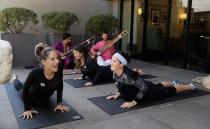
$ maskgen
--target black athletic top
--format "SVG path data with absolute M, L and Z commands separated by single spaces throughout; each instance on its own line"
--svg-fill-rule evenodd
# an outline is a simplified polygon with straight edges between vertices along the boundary
M 113 77 L 116 80 L 117 84 L 118 91 L 119 91 L 122 98 L 126 101 L 131 101 L 135 100 L 137 103 L 143 98 L 147 91 L 148 87 L 146 84 L 145 80 L 141 79 L 141 78 L 138 73 L 132 70 L 125 66 L 123 72 L 121 76 L 119 78 L 118 76 L 114 74 Z
M 44 69 L 42 68 L 34 68 L 29 74 L 24 84 L 23 91 L 23 99 L 24 103 L 25 111 L 30 110 L 30 106 L 32 105 L 34 101 L 47 101 L 52 96 L 55 91 L 57 91 L 57 103 L 61 103 L 62 101 L 63 83 L 63 81 L 62 76 L 60 71 L 56 72 L 54 76 L 51 80 L 46 79 L 44 75 Z
M 177 92 L 175 87 L 165 87 L 160 83 L 155 84 L 149 81 L 145 80 L 142 79 L 141 76 L 139 76 L 138 72 L 136 72 L 132 70 L 125 66 L 122 75 L 119 77 L 114 74 L 113 77 L 116 80 L 117 84 L 118 91 L 119 91 L 122 98 L 126 101 L 136 101 L 137 103 L 150 101 L 155 100 L 169 96 L 173 96 L 176 95 L 176 91 Z
M 82 78 L 85 79 L 86 79 L 87 76 L 89 79 L 93 79 L 96 74 L 97 70 L 99 67 L 97 64 L 96 60 L 91 58 L 88 58 L 85 62 L 85 63 L 81 68 L 81 73 L 83 74 Z
M 98 66 L 98 65 L 95 59 L 89 58 L 85 63 L 83 67 L 82 65 L 81 71 L 83 75 L 82 79 L 83 78 L 84 80 L 87 76 L 89 80 L 94 84 L 100 82 L 106 81 L 110 81 L 114 80 L 112 78 L 112 74 L 113 74 L 109 66 Z

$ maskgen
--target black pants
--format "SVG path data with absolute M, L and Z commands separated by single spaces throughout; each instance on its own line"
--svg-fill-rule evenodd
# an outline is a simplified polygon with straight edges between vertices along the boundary
M 89 81 L 90 81 L 94 84 L 96 83 L 100 83 L 105 81 L 108 82 L 112 82 L 113 80 L 112 75 L 113 77 L 113 72 L 111 70 L 110 66 L 98 66 L 97 62 L 95 61 L 97 60 L 92 59 L 88 59 L 86 62 L 85 67 L 82 68 L 81 71 L 83 75 L 83 80 L 86 77 L 88 77 Z
M 50 106 L 50 100 L 49 99 L 41 100 L 35 99 L 35 98 L 31 96 L 30 99 L 30 104 L 33 106 L 39 107 L 46 108 Z M 24 85 L 17 79 L 16 79 L 13 81 L 14 87 L 17 91 L 22 100 L 23 100 L 23 89 Z
M 143 100 L 144 101 L 149 101 L 156 100 L 167 97 L 175 96 L 177 91 L 176 92 L 176 88 L 174 87 L 164 87 L 161 83 L 155 84 L 149 81 L 145 81 L 146 85 L 147 83 L 148 88 L 147 92 L 144 97 Z
M 110 67 L 108 66 L 99 66 L 97 70 L 95 75 L 91 78 L 90 78 L 92 83 L 95 84 L 96 83 L 111 82 L 113 81 L 113 74 Z
M 13 81 L 14 87 L 16 90 L 17 91 L 18 91 L 21 98 L 22 100 L 23 98 L 23 84 L 17 79 L 16 79 Z

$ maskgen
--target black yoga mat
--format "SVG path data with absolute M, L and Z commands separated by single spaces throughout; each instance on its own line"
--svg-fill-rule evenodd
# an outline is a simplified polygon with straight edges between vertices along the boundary
M 53 125 L 69 122 L 82 119 L 84 118 L 78 113 L 70 106 L 72 111 L 63 113 L 59 112 L 54 112 L 54 106 L 56 102 L 56 95 L 52 97 L 51 103 L 54 105 L 47 108 L 42 108 L 36 109 L 35 107 L 35 110 L 37 110 L 39 114 L 32 119 L 28 120 L 24 120 L 20 118 L 19 117 L 20 114 L 23 113 L 24 109 L 24 105 L 22 100 L 18 93 L 15 89 L 13 84 L 10 83 L 5 85 L 6 91 L 8 96 L 14 113 L 20 129 L 35 129 Z M 69 106 L 65 101 L 64 103 L 63 101 L 64 105 Z
M 86 80 L 81 80 L 67 79 L 69 80 L 64 80 L 64 81 L 75 88 L 80 88 L 87 87 L 83 85 L 88 81 Z M 110 84 L 115 82 L 112 81 L 105 81 L 103 82 L 96 83 L 95 85 L 92 86 L 102 85 L 105 84 Z
M 196 89 L 198 90 L 192 92 L 192 91 L 187 92 L 183 93 L 180 93 L 173 97 L 170 97 L 164 98 L 160 100 L 150 102 L 146 102 L 142 103 L 141 104 L 129 109 L 124 109 L 119 106 L 124 102 L 124 100 L 120 98 L 116 100 L 106 100 L 106 96 L 102 96 L 98 97 L 88 98 L 88 100 L 105 112 L 110 115 L 114 115 L 125 112 L 139 109 L 144 108 L 146 108 L 150 106 L 158 105 L 166 103 L 171 102 L 177 101 L 189 98 L 196 97 L 209 94 L 210 92 L 205 91 L 200 89 Z
M 145 79 L 155 78 L 157 77 L 149 74 L 144 74 L 139 76 L 143 79 Z

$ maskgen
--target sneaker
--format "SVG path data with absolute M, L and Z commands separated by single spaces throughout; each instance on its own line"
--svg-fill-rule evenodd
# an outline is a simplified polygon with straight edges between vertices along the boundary
M 173 81 L 172 82 L 173 86 L 176 86 L 182 84 L 179 82 L 181 81 L 175 80 Z
M 13 82 L 15 79 L 18 79 L 18 75 L 16 74 L 14 74 L 12 78 Z
M 197 89 L 195 85 L 192 83 L 188 84 L 191 86 L 193 91 L 195 91 Z

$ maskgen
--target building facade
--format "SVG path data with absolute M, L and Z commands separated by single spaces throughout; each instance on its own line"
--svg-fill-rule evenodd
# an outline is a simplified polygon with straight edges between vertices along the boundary
M 210 21 L 208 5 L 210 5 L 208 0 L 203 1 L 193 0 L 195 1 L 189 0 L 112 0 L 114 9 L 112 14 L 119 18 L 121 22 L 120 29 L 125 28 L 129 30 L 129 35 L 125 38 L 122 41 L 120 48 L 125 51 L 130 51 L 134 57 L 162 64 L 172 65 L 172 66 L 184 68 L 206 72 L 206 71 L 210 72 L 210 62 L 209 64 L 210 57 L 210 50 L 208 47 L 210 30 L 209 25 Z
M 85 25 L 88 19 L 92 16 L 98 14 L 112 14 L 112 9 L 113 9 L 111 1 L 103 0 L 58 0 L 60 1 L 54 0 L 39 0 L 35 1 L 31 0 L 0 0 L 0 10 L 9 7 L 19 7 L 26 8 L 32 10 L 38 14 L 38 20 L 41 22 L 35 26 L 37 27 L 34 27 L 39 31 L 32 31 L 29 29 L 25 30 L 25 32 L 34 33 L 47 33 L 52 32 L 52 30 L 48 30 L 44 28 L 43 28 L 42 24 L 41 19 L 42 14 L 53 11 L 67 11 L 76 14 L 80 21 L 80 24 L 74 25 L 71 28 L 71 33 L 76 35 L 85 33 Z
M 111 14 L 120 20 L 120 24 L 118 32 L 123 29 L 127 29 L 129 32 L 128 36 L 122 39 L 122 40 L 118 45 L 118 49 L 125 51 L 130 51 L 133 57 L 157 63 L 171 65 L 177 67 L 192 69 L 193 70 L 206 71 L 210 72 L 210 50 L 209 46 L 210 20 L 210 11 L 209 7 L 210 3 L 208 0 L 198 1 L 200 0 L 62 0 L 58 1 L 46 0 L 39 0 L 35 1 L 29 0 L 0 0 L 0 9 L 11 7 L 21 7 L 31 9 L 37 13 L 40 23 L 35 27 L 38 31 L 27 29 L 24 32 L 39 34 L 44 35 L 53 31 L 49 29 L 45 29 L 42 25 L 41 18 L 42 14 L 52 11 L 68 11 L 76 14 L 80 20 L 80 24 L 72 25 L 70 32 L 74 35 L 85 35 L 85 25 L 90 16 L 98 14 Z M 41 35 L 40 41 L 44 38 Z

